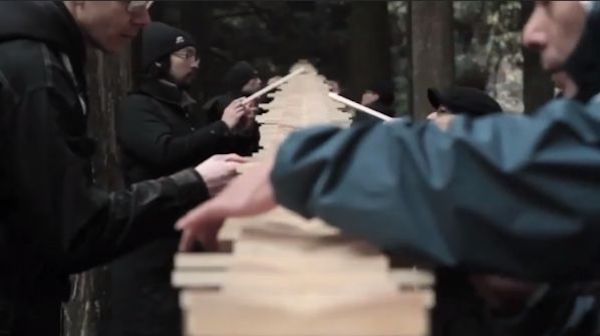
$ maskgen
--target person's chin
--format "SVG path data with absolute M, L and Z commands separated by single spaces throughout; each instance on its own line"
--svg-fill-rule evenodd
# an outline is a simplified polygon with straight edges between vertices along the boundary
M 179 82 L 178 87 L 183 90 L 189 90 L 187 89 L 191 88 L 193 82 L 191 81 L 186 81 L 188 80 Z
M 125 40 L 127 41 L 119 41 L 103 43 L 92 43 L 92 44 L 95 48 L 99 49 L 105 53 L 112 54 L 116 54 L 122 51 L 128 44 L 130 40 Z
M 563 70 L 564 64 L 567 61 L 560 61 L 555 58 L 551 58 L 549 57 L 547 58 L 541 57 L 540 62 L 541 62 L 541 66 L 544 71 L 551 74 L 559 72 Z

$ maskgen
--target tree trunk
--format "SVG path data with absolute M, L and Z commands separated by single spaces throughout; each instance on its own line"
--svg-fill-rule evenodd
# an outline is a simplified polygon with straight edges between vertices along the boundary
M 208 91 L 209 94 L 216 93 L 215 88 L 219 88 L 222 81 L 222 73 L 217 71 L 220 70 L 209 53 L 208 47 L 212 41 L 210 40 L 213 34 L 212 30 L 211 9 L 213 5 L 211 2 L 199 1 L 185 1 L 180 4 L 181 16 L 181 23 L 180 27 L 193 36 L 194 36 L 199 48 L 198 52 L 201 58 L 201 63 L 198 76 L 189 91 L 193 98 L 203 101 L 206 97 L 203 95 Z
M 453 26 L 453 1 L 409 1 L 409 24 L 411 41 L 410 46 L 411 52 L 412 92 L 411 109 L 413 118 L 424 119 L 432 109 L 427 98 L 427 89 L 432 87 L 441 88 L 451 85 L 454 80 L 454 49 Z
M 383 1 L 356 1 L 350 3 L 352 8 L 348 21 L 349 25 L 348 64 L 347 88 L 349 97 L 359 100 L 364 90 L 377 81 L 388 80 L 392 78 L 390 45 L 391 41 L 387 2 Z
M 553 98 L 554 94 L 554 85 L 549 74 L 545 73 L 541 67 L 539 61 L 539 54 L 526 48 L 523 48 L 524 65 L 523 66 L 523 96 L 525 113 L 533 113 L 538 108 Z M 534 3 L 531 1 L 522 1 L 522 25 L 524 26 L 532 12 Z
M 117 162 L 117 150 L 114 127 L 114 113 L 120 99 L 124 97 L 131 84 L 131 51 L 124 52 L 117 56 L 108 56 L 98 51 L 89 51 L 88 56 L 89 61 L 87 70 L 89 90 L 89 133 L 97 142 L 96 154 L 93 160 L 93 172 L 95 184 L 107 190 L 113 190 L 121 186 L 121 180 Z M 94 336 L 99 334 L 100 321 L 110 313 L 107 301 L 110 290 L 110 275 L 106 267 L 101 267 L 73 277 L 73 292 L 72 300 L 65 305 L 63 312 L 64 325 L 63 336 Z

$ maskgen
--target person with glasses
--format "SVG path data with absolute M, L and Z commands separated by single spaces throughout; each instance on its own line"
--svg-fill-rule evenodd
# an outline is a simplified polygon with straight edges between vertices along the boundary
M 117 139 L 121 150 L 122 174 L 127 185 L 168 175 L 193 166 L 198 162 L 220 153 L 227 151 L 226 145 L 232 130 L 247 111 L 240 100 L 235 100 L 228 106 L 220 119 L 209 125 L 203 125 L 198 115 L 193 113 L 192 106 L 196 103 L 187 92 L 196 77 L 200 61 L 196 41 L 186 32 L 160 22 L 153 22 L 142 30 L 142 45 L 141 62 L 143 73 L 141 84 L 127 96 L 121 104 L 116 116 Z M 107 323 L 107 335 L 147 335 L 181 335 L 181 314 L 179 309 L 177 292 L 170 284 L 170 274 L 179 237 L 174 233 L 143 247 L 114 262 L 111 268 L 111 315 Z M 208 185 L 208 192 L 212 195 L 218 192 L 222 184 Z
M 136 183 L 121 191 L 109 192 L 93 187 L 90 157 L 94 151 L 94 142 L 87 134 L 86 125 L 89 114 L 85 70 L 87 46 L 111 53 L 119 52 L 151 21 L 148 11 L 151 1 L 1 1 L 0 6 L 0 296 L 0 336 L 60 335 L 61 303 L 70 297 L 69 276 L 103 264 L 154 240 L 173 234 L 172 222 L 195 205 L 208 199 L 213 186 L 225 183 L 235 174 L 236 165 L 245 160 L 232 156 L 211 158 L 200 164 L 164 177 Z

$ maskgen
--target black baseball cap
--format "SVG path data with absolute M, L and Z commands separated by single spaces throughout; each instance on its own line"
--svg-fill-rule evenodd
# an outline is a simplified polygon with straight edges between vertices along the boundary
M 451 114 L 464 114 L 475 117 L 494 113 L 503 112 L 500 104 L 486 93 L 478 89 L 466 87 L 452 87 L 442 90 L 431 88 L 427 90 L 428 98 L 431 105 L 436 109 L 441 105 L 446 106 Z

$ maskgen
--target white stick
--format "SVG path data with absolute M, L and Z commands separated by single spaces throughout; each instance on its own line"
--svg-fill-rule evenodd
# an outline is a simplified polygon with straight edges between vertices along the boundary
M 271 91 L 289 80 L 295 76 L 305 72 L 305 68 L 300 68 L 282 78 L 276 81 L 262 89 L 258 91 L 246 98 L 244 100 L 242 104 L 245 104 Z
M 373 116 L 386 121 L 394 119 L 382 113 L 365 106 L 357 103 L 351 100 L 344 97 L 338 95 L 330 91 L 329 97 L 336 101 L 337 101 L 345 105 L 366 113 Z

